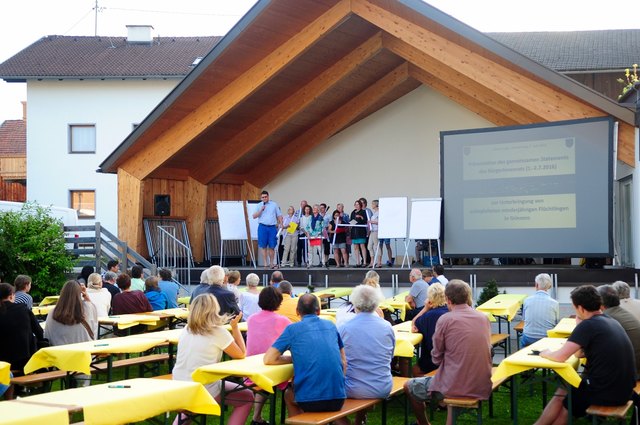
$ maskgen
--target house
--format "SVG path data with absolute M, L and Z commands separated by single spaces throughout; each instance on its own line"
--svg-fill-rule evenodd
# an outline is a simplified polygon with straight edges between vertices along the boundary
M 115 176 L 95 173 L 99 164 L 193 68 L 193 64 L 210 50 L 220 37 L 152 37 L 152 28 L 148 26 L 128 26 L 128 37 L 45 36 L 0 65 L 0 77 L 8 82 L 26 82 L 29 107 L 27 114 L 26 138 L 28 142 L 26 148 L 28 183 L 26 197 L 30 201 L 76 209 L 82 224 L 91 224 L 98 221 L 113 232 L 117 231 L 117 208 L 116 181 Z
M 19 120 L 8 120 L 0 124 L 0 200 L 9 201 L 24 202 L 26 199 L 26 105 L 23 101 L 23 118 Z
M 440 193 L 440 153 L 439 136 L 441 131 L 541 123 L 610 116 L 617 122 L 617 165 L 629 179 L 635 174 L 637 140 L 633 112 L 570 78 L 556 72 L 418 0 L 279 0 L 258 2 L 175 89 L 100 165 L 100 171 L 118 175 L 119 236 L 144 252 L 142 219 L 153 213 L 155 195 L 170 196 L 172 213 L 186 219 L 196 258 L 202 258 L 202 230 L 205 219 L 217 217 L 216 201 L 228 199 L 255 199 L 264 186 L 283 207 L 305 199 L 327 202 L 331 206 L 363 196 L 369 199 L 380 196 L 437 197 Z M 620 231 L 635 249 L 638 239 L 629 227 Z M 631 199 L 617 211 L 631 211 Z

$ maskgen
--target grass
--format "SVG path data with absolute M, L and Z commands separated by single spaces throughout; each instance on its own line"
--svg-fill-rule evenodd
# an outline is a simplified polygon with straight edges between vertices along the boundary
M 533 424 L 543 410 L 541 383 L 531 384 L 523 382 L 519 384 L 518 399 L 518 424 Z M 483 423 L 493 425 L 509 425 L 513 423 L 510 413 L 510 392 L 508 387 L 504 385 L 493 393 L 494 417 L 489 417 L 489 407 L 488 402 L 483 402 Z M 404 396 L 395 398 L 393 402 L 389 403 L 387 416 L 389 425 L 404 425 Z M 374 425 L 381 424 L 381 405 L 377 405 L 368 415 L 368 424 Z M 160 415 L 142 422 L 142 424 L 171 424 L 176 414 L 171 414 L 169 419 L 166 423 L 164 415 Z M 459 416 L 457 423 L 461 425 L 477 423 L 475 412 L 470 412 Z M 446 411 L 435 411 L 431 423 L 435 425 L 446 424 Z M 218 416 L 208 416 L 207 425 L 218 425 L 220 421 Z M 125 379 L 125 370 L 116 370 L 114 374 L 114 380 Z M 573 422 L 577 425 L 584 425 L 592 422 L 584 417 Z M 277 423 L 279 423 L 280 413 L 280 394 L 276 406 L 276 413 Z M 160 374 L 170 373 L 167 365 L 162 365 Z M 267 403 L 263 411 L 263 417 L 268 418 L 269 404 Z M 104 382 L 104 375 L 100 375 L 98 379 L 94 379 L 94 384 Z M 131 368 L 129 377 L 135 377 L 137 373 L 137 368 Z M 416 422 L 413 414 L 409 411 L 409 423 Z M 52 390 L 60 390 L 60 385 L 57 381 L 53 386 Z M 548 398 L 555 391 L 551 385 L 548 391 Z M 76 421 L 83 420 L 79 416 L 72 419 Z M 251 414 L 246 424 L 250 424 Z M 518 379 L 522 379 L 522 375 L 518 375 Z M 228 418 L 228 410 L 224 417 Z

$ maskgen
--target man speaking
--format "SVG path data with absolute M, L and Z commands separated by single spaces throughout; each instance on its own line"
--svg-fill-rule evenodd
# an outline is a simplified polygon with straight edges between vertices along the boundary
M 278 227 L 282 227 L 282 215 L 281 210 L 277 203 L 269 199 L 269 193 L 264 189 L 261 194 L 261 198 L 262 202 L 258 204 L 253 216 L 254 219 L 258 219 L 259 226 L 258 229 L 258 245 L 263 261 L 264 267 L 275 269 L 277 265 L 275 254 L 275 248 L 277 244 L 277 235 Z

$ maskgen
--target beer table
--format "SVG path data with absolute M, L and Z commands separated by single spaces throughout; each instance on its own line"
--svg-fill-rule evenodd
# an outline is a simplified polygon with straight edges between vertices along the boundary
M 399 293 L 392 297 L 385 299 L 381 304 L 381 308 L 392 309 L 392 312 L 396 312 L 399 319 L 404 321 L 408 305 L 405 300 L 406 296 L 409 295 L 409 291 L 406 291 Z
M 88 425 L 101 425 L 120 424 L 136 422 L 168 412 L 186 410 L 197 414 L 220 415 L 220 407 L 209 393 L 201 384 L 190 381 L 182 381 L 147 378 L 137 378 L 117 382 L 63 390 L 20 398 L 16 402 L 22 405 L 21 410 L 27 410 L 44 406 L 65 408 L 65 414 L 82 411 L 84 418 L 84 423 Z
M 349 294 L 350 296 L 354 288 L 325 288 L 327 289 L 317 290 L 311 293 L 320 299 L 320 300 L 324 299 L 328 300 L 327 301 L 330 308 L 330 303 L 333 298 L 340 298 L 346 302 L 350 301 L 349 300 Z
M 127 314 L 107 316 L 98 318 L 99 327 L 98 332 L 98 339 L 113 333 L 115 328 L 122 330 L 131 329 L 132 327 L 140 325 L 153 326 L 158 325 L 156 324 L 167 317 L 156 314 L 140 313 L 138 314 Z M 101 329 L 105 331 L 105 333 L 101 333 Z M 108 325 L 113 328 L 109 330 Z
M 0 361 L 0 384 L 5 385 L 9 385 L 10 383 L 10 364 L 6 362 Z
M 527 295 L 521 294 L 499 294 L 476 308 L 478 310 L 485 313 L 488 313 L 498 318 L 498 332 L 501 333 L 501 321 L 504 319 L 507 323 L 507 331 L 510 335 L 510 323 L 513 319 L 518 311 L 521 307 L 525 298 L 527 298 Z
M 2 401 L 0 404 L 0 423 L 15 425 L 31 425 L 36 424 L 59 425 L 69 425 L 69 413 L 67 409 L 63 407 L 59 407 L 43 405 L 31 405 L 27 406 L 17 401 Z
M 576 318 L 562 318 L 558 323 L 553 329 L 547 331 L 547 336 L 554 338 L 564 338 L 568 337 L 572 333 L 576 326 Z

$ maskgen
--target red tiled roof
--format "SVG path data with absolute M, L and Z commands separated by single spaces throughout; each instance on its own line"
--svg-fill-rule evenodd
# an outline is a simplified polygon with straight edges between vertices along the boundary
M 5 120 L 0 127 L 0 156 L 26 156 L 26 121 L 22 120 Z
M 197 57 L 204 57 L 221 38 L 216 36 L 202 37 L 156 37 L 151 44 L 129 44 L 124 37 L 104 37 L 59 36 L 53 35 L 42 38 L 10 58 L 0 65 L 0 78 L 10 81 L 22 81 L 32 78 L 89 78 L 184 77 L 192 68 L 192 64 Z

